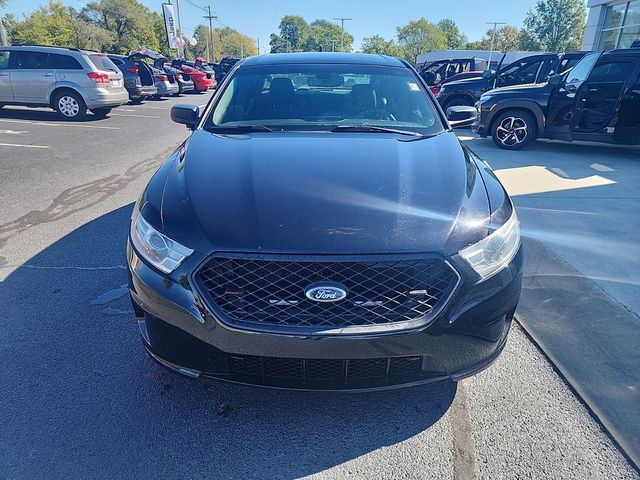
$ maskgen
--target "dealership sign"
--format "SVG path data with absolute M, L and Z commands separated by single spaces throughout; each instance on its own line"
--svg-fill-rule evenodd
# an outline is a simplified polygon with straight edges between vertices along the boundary
M 173 5 L 169 3 L 163 3 L 163 12 L 165 23 L 166 30 L 167 34 L 167 39 L 169 47 L 173 49 L 179 48 L 181 42 L 178 36 L 174 12 Z

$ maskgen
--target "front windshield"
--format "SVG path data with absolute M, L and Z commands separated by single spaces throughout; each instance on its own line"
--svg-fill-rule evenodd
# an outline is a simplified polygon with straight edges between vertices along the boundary
M 209 128 L 259 126 L 289 130 L 323 130 L 343 126 L 372 126 L 411 131 L 431 135 L 443 131 L 443 125 L 432 102 L 413 73 L 407 68 L 379 66 L 335 64 L 292 64 L 240 68 L 234 74 L 208 118 L 205 126 Z

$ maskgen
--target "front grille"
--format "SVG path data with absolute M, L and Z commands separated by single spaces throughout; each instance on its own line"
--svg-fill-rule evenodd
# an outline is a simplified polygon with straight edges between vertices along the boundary
M 425 321 L 434 316 L 448 299 L 455 288 L 459 278 L 455 271 L 442 258 L 387 258 L 362 261 L 327 259 L 303 261 L 297 257 L 278 257 L 264 256 L 249 258 L 233 255 L 211 257 L 197 272 L 196 277 L 205 295 L 227 322 L 238 325 L 291 328 L 343 328 L 387 325 L 412 321 Z M 310 285 L 324 282 L 343 285 L 349 293 L 343 301 L 324 303 L 311 300 L 304 294 Z
M 300 388 L 360 388 L 395 385 L 446 377 L 444 372 L 422 368 L 423 356 L 415 356 L 343 360 L 325 359 L 309 359 L 266 357 L 243 355 L 230 355 L 230 370 L 225 373 L 205 373 L 205 375 L 253 384 Z

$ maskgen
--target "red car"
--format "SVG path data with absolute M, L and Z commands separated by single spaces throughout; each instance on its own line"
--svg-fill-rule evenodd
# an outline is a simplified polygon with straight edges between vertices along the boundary
M 174 60 L 172 63 L 173 68 L 178 68 L 190 76 L 194 84 L 196 94 L 197 93 L 202 93 L 207 91 L 208 89 L 212 89 L 216 87 L 215 77 L 207 72 L 193 67 L 186 64 L 186 62 L 178 60 Z

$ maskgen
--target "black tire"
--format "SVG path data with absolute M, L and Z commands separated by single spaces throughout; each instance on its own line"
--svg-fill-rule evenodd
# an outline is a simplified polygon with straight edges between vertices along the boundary
M 138 105 L 142 104 L 146 97 L 138 97 L 130 100 L 130 103 L 134 105 Z
M 64 118 L 68 120 L 77 121 L 84 119 L 86 115 L 87 108 L 81 96 L 76 91 L 66 90 L 56 94 L 52 107 Z
M 112 110 L 112 108 L 99 108 L 97 109 L 93 109 L 92 112 L 95 116 L 101 118 L 105 118 L 109 115 Z
M 502 113 L 493 121 L 491 133 L 494 143 L 499 147 L 506 150 L 517 150 L 522 148 L 535 139 L 537 135 L 537 125 L 534 117 L 531 113 L 521 110 L 509 110 Z

